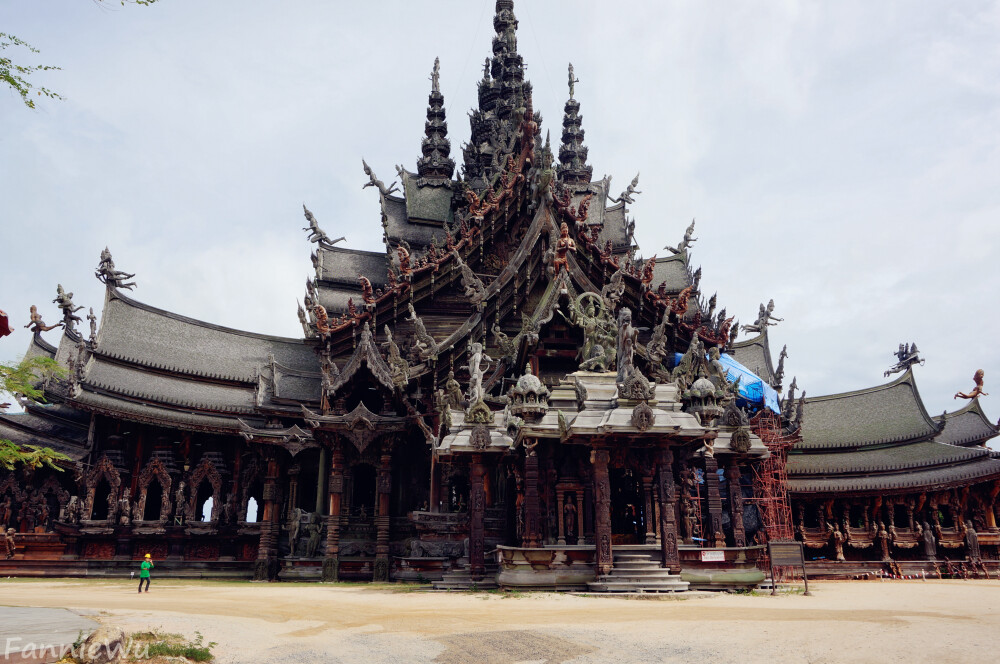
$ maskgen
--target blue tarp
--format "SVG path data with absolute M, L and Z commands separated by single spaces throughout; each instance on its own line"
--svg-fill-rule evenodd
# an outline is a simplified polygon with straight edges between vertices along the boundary
M 728 379 L 732 381 L 739 377 L 740 381 L 738 392 L 741 398 L 758 406 L 766 407 L 776 413 L 780 414 L 780 410 L 778 393 L 768 384 L 729 355 L 722 352 L 720 361 L 726 371 Z M 680 362 L 682 354 L 675 353 L 675 365 Z

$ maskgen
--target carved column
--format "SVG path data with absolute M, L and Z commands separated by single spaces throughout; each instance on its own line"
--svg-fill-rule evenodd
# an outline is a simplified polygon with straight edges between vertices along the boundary
M 609 450 L 601 449 L 596 449 L 591 451 L 591 461 L 593 465 L 594 479 L 595 513 L 595 535 L 596 549 L 595 570 L 598 577 L 606 575 L 611 572 L 613 565 L 611 521 L 611 503 L 610 484 L 608 468 L 609 458 Z
M 669 448 L 663 448 L 659 450 L 657 462 L 657 485 L 661 554 L 663 567 L 675 573 L 680 573 L 680 564 L 677 539 L 676 502 L 676 490 L 673 471 L 673 451 Z
M 743 519 L 743 494 L 740 481 L 741 472 L 735 460 L 730 460 L 726 472 L 728 483 L 729 505 L 735 547 L 746 547 L 746 537 Z
M 653 503 L 653 476 L 643 476 L 642 481 L 644 500 L 645 501 L 644 508 L 645 544 L 656 544 L 656 532 Z
M 484 526 L 485 498 L 484 478 L 485 470 L 482 454 L 473 454 L 470 475 L 470 533 L 469 552 L 470 570 L 473 580 L 481 580 L 485 575 L 485 530 Z
M 327 500 L 327 479 L 328 451 L 325 446 L 320 446 L 317 474 L 317 482 L 315 502 L 315 512 L 318 516 L 322 516 L 325 512 Z
M 344 485 L 344 457 L 339 441 L 335 441 L 333 446 L 328 487 L 329 497 L 329 510 L 327 518 L 327 531 L 325 555 L 323 565 L 322 580 L 327 581 L 339 581 L 339 534 L 341 522 L 341 510 Z
M 389 581 L 389 554 L 390 518 L 391 468 L 392 452 L 391 443 L 384 441 L 380 461 L 380 465 L 377 472 L 377 510 L 376 523 L 377 531 L 375 567 L 373 581 Z
M 539 474 L 539 461 L 534 449 L 538 441 L 531 441 L 531 448 L 526 454 L 525 460 L 524 487 L 524 534 L 522 546 L 530 548 L 537 548 L 541 546 L 538 482 Z
M 280 471 L 278 460 L 272 457 L 268 459 L 267 472 L 263 489 L 263 516 L 261 520 L 261 532 L 254 574 L 254 580 L 262 581 L 276 579 L 278 570 L 278 560 L 277 541 L 280 524 L 280 508 L 278 500 L 278 483 Z
M 706 540 L 716 547 L 725 547 L 725 540 L 722 532 L 722 505 L 719 487 L 718 463 L 715 457 L 706 455 L 704 459 L 705 469 L 704 475 L 709 513 L 709 527 L 708 532 L 703 534 Z

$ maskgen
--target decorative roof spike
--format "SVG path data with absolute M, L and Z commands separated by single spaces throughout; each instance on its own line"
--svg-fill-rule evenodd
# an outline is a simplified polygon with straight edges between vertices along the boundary
M 75 324 L 82 322 L 81 318 L 75 315 L 75 312 L 83 309 L 85 307 L 75 305 L 72 300 L 73 296 L 72 292 L 66 293 L 61 284 L 57 284 L 57 296 L 53 301 L 62 312 L 63 316 L 62 324 L 65 330 L 75 332 Z
M 109 249 L 107 247 L 101 252 L 99 265 L 95 273 L 96 277 L 110 288 L 114 288 L 131 290 L 138 284 L 127 281 L 135 276 L 135 274 L 127 273 L 116 269 Z
M 575 84 L 580 81 L 575 76 L 571 62 L 569 68 L 569 96 L 564 109 L 565 113 L 563 121 L 562 144 L 559 151 L 559 163 L 557 170 L 559 181 L 570 184 L 587 184 L 592 180 L 593 169 L 587 162 L 588 149 L 583 144 L 585 132 L 582 128 L 582 117 L 579 113 L 580 103 L 574 98 Z
M 450 142 L 447 136 L 447 128 L 446 115 L 444 107 L 444 98 L 440 91 L 439 80 L 439 58 L 435 58 L 434 67 L 431 74 L 432 89 L 428 99 L 427 120 L 425 124 L 425 136 L 421 146 L 422 156 L 417 163 L 418 175 L 423 178 L 450 179 L 454 173 L 455 162 L 450 156 Z
M 312 212 L 303 204 L 303 209 L 304 215 L 309 225 L 301 230 L 307 232 L 309 242 L 316 243 L 322 246 L 331 247 L 337 243 L 346 240 L 344 236 L 331 241 L 329 237 L 319 226 L 317 221 Z

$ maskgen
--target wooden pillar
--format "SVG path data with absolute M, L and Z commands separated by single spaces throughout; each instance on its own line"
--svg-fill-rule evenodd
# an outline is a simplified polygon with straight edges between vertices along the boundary
M 575 492 L 577 512 L 576 510 L 577 526 L 577 536 L 576 545 L 583 544 L 585 540 L 583 532 L 584 530 L 584 494 L 583 487 L 579 487 Z
M 704 459 L 705 467 L 704 474 L 709 514 L 709 525 L 708 532 L 703 534 L 706 540 L 716 547 L 725 547 L 725 540 L 722 532 L 722 505 L 719 487 L 718 463 L 714 456 L 705 455 Z
M 609 452 L 605 449 L 596 449 L 591 451 L 591 461 L 593 465 L 594 479 L 595 513 L 595 535 L 596 549 L 595 570 L 598 577 L 606 575 L 611 572 L 613 565 L 611 522 L 611 503 L 610 484 L 608 468 L 609 458 Z
M 538 484 L 539 474 L 539 461 L 534 449 L 538 441 L 531 441 L 530 447 L 526 447 L 527 451 L 525 459 L 524 488 L 524 510 L 525 508 L 523 547 L 536 548 L 541 546 Z
M 566 544 L 566 529 L 564 509 L 565 497 L 565 490 L 557 487 L 556 492 L 556 502 L 558 531 L 557 544 L 564 545 Z
M 655 518 L 653 504 L 653 477 L 644 475 L 642 481 L 644 500 L 644 515 L 645 537 L 645 544 L 656 544 L 656 535 Z
M 746 547 L 746 537 L 743 519 L 743 494 L 740 481 L 741 477 L 741 472 L 736 461 L 731 459 L 726 470 L 726 477 L 728 481 L 729 506 L 735 547 Z
M 320 446 L 317 474 L 317 483 L 315 501 L 315 513 L 319 516 L 324 515 L 328 501 L 327 494 L 327 486 L 328 462 L 329 454 L 326 446 Z
M 280 506 L 278 500 L 278 483 L 280 470 L 278 460 L 272 457 L 268 459 L 267 472 L 263 489 L 263 516 L 261 520 L 261 531 L 258 549 L 258 556 L 255 564 L 254 579 L 259 581 L 276 579 L 278 570 L 277 549 L 277 541 L 280 524 Z
M 473 580 L 481 580 L 485 575 L 485 530 L 484 526 L 485 498 L 484 478 L 485 472 L 482 454 L 473 454 L 470 475 L 470 534 L 469 551 L 470 571 Z
M 428 508 L 430 512 L 435 513 L 440 512 L 440 475 L 436 453 L 432 449 L 430 464 L 430 478 L 429 501 Z
M 657 462 L 657 484 L 661 555 L 663 567 L 675 573 L 680 573 L 680 564 L 677 539 L 676 502 L 676 490 L 673 469 L 673 451 L 669 448 L 663 448 L 659 450 Z
M 339 440 L 333 443 L 328 487 L 329 497 L 329 509 L 327 519 L 327 533 L 322 575 L 323 581 L 339 581 L 339 539 L 341 520 L 342 499 L 344 487 L 344 458 Z
M 391 488 L 391 465 L 392 455 L 391 443 L 383 443 L 382 454 L 380 458 L 380 465 L 377 472 L 377 509 L 376 524 L 377 530 L 375 567 L 373 581 L 380 582 L 385 582 L 389 580 L 389 555 L 390 517 L 389 513 Z
M 290 467 L 287 471 L 289 478 L 288 492 L 287 513 L 283 519 L 290 522 L 293 518 L 295 513 L 295 508 L 298 507 L 298 479 L 301 469 L 299 465 L 295 464 Z M 192 487 L 192 491 L 197 492 L 196 488 Z M 279 516 L 279 521 L 282 519 Z

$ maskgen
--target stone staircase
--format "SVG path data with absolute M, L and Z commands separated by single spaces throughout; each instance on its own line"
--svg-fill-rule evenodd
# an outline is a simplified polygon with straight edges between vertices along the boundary
M 660 551 L 648 550 L 624 550 L 614 552 L 613 568 L 610 574 L 588 584 L 591 591 L 606 593 L 667 593 L 688 591 L 689 583 L 681 580 L 680 576 L 672 573 L 660 566 Z
M 497 589 L 498 585 L 496 580 L 498 569 L 497 565 L 487 563 L 484 577 L 477 581 L 473 580 L 468 567 L 457 568 L 444 573 L 441 580 L 433 582 L 433 589 L 438 590 L 458 590 L 463 591 Z

